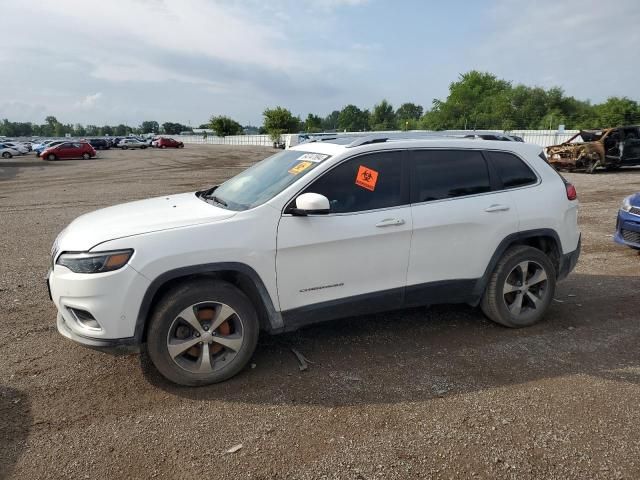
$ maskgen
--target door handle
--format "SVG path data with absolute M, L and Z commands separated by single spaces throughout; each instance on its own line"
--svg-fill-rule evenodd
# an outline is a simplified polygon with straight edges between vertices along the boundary
M 403 225 L 405 223 L 404 219 L 402 219 L 388 218 L 381 221 L 376 224 L 376 227 L 380 227 L 395 226 Z
M 497 204 L 493 204 L 485 209 L 485 212 L 497 212 L 506 211 L 510 210 L 510 207 L 506 205 Z

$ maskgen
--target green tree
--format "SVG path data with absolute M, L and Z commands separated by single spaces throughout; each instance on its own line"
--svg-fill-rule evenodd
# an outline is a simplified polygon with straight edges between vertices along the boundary
M 349 104 L 341 110 L 338 116 L 338 127 L 340 130 L 353 131 L 362 131 L 368 129 L 368 122 L 369 120 L 367 111 L 363 111 L 356 106 L 351 104 Z
M 87 125 L 86 128 L 86 135 L 89 136 L 96 136 L 100 134 L 99 129 L 96 125 Z
M 423 114 L 423 106 L 408 102 L 401 105 L 396 111 L 397 128 L 402 129 L 416 129 L 419 125 L 419 121 Z
M 72 135 L 80 137 L 83 137 L 87 135 L 87 131 L 85 127 L 81 124 L 78 123 L 74 126 Z
M 372 130 L 392 130 L 396 128 L 396 116 L 392 105 L 387 100 L 383 99 L 379 104 L 375 105 L 371 114 L 369 123 Z
M 625 97 L 610 97 L 604 103 L 594 106 L 593 113 L 598 126 L 603 128 L 634 124 L 640 122 L 640 108 L 638 102 Z
M 322 131 L 322 118 L 315 114 L 309 113 L 304 123 L 304 131 L 311 133 L 317 133 Z
M 113 134 L 116 136 L 121 137 L 125 136 L 131 132 L 131 128 L 123 124 L 118 124 L 113 130 Z
M 162 129 L 164 133 L 172 135 L 177 135 L 184 131 L 192 131 L 191 127 L 186 126 L 179 123 L 167 122 L 162 124 Z
M 114 134 L 114 131 L 112 127 L 108 125 L 106 125 L 99 128 L 99 135 L 103 135 L 102 136 L 106 135 L 110 135 L 110 136 Z
M 146 134 L 150 133 L 155 134 L 159 133 L 159 129 L 160 131 L 159 125 L 157 121 L 143 121 L 140 126 L 140 129 L 142 134 Z
M 210 120 L 210 124 L 209 128 L 213 129 L 219 137 L 224 137 L 232 135 L 238 135 L 243 132 L 241 124 L 234 120 L 228 117 L 224 116 L 213 116 Z
M 322 120 L 322 131 L 334 131 L 338 129 L 338 120 L 340 112 L 338 110 L 334 110 Z
M 277 135 L 285 133 L 293 133 L 299 130 L 299 126 L 300 122 L 299 118 L 293 116 L 289 110 L 282 107 L 278 106 L 272 109 L 265 109 L 263 113 L 264 119 L 264 126 L 266 130 L 270 135 L 272 134 Z

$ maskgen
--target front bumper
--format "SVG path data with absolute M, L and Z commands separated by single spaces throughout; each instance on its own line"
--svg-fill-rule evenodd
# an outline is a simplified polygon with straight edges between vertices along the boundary
M 83 336 L 75 333 L 67 324 L 63 316 L 58 312 L 57 319 L 57 329 L 60 334 L 69 339 L 86 347 L 102 351 L 109 353 L 118 354 L 136 353 L 140 351 L 140 341 L 135 337 L 115 339 L 97 339 Z
M 128 265 L 117 271 L 98 274 L 77 274 L 62 266 L 56 264 L 49 274 L 47 281 L 52 299 L 58 309 L 57 322 L 58 331 L 64 336 L 79 343 L 92 348 L 111 349 L 124 346 L 126 350 L 140 343 L 141 332 L 136 329 L 142 299 L 150 282 Z M 78 315 L 78 311 L 89 313 L 98 325 L 91 326 Z
M 616 232 L 614 236 L 614 242 L 637 249 L 640 249 L 640 216 L 632 214 L 623 210 L 619 210 L 616 225 Z

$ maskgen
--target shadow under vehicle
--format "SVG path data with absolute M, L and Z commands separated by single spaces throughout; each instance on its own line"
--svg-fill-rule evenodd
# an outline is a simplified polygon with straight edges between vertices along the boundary
M 608 170 L 614 170 L 624 166 L 640 165 L 640 126 L 625 126 L 621 127 L 598 130 L 583 130 L 561 144 L 547 147 L 546 151 L 549 163 L 559 170 L 578 171 L 583 171 L 594 174 L 597 168 L 602 167 Z

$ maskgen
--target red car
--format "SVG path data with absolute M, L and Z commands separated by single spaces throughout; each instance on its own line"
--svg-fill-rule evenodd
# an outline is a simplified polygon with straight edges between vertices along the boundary
M 61 159 L 81 158 L 87 160 L 96 156 L 96 150 L 88 142 L 65 142 L 44 150 L 40 156 L 44 160 L 49 160 L 51 161 Z
M 183 142 L 177 141 L 171 138 L 166 138 L 162 137 L 153 141 L 152 146 L 159 148 L 183 148 L 184 146 Z

